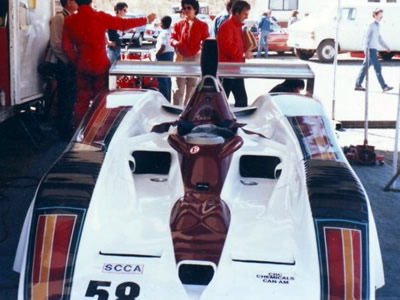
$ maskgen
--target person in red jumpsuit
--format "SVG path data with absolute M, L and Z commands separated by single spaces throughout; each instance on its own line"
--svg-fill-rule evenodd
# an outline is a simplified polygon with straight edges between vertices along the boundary
M 141 26 L 152 22 L 155 18 L 155 14 L 148 15 L 147 18 L 125 19 L 113 16 L 100 11 L 95 11 L 91 6 L 92 0 L 75 0 L 79 7 L 77 13 L 66 19 L 64 24 L 62 44 L 65 52 L 69 59 L 76 66 L 77 88 L 77 99 L 74 110 L 74 120 L 75 130 L 80 123 L 89 107 L 90 101 L 101 91 L 107 90 L 108 78 L 108 70 L 110 66 L 106 51 L 106 31 L 110 29 L 125 31 L 131 28 Z

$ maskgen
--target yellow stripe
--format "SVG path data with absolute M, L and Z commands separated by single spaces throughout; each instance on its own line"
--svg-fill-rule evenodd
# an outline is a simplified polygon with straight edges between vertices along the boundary
M 40 274 L 39 283 L 32 287 L 32 300 L 44 300 L 48 299 L 48 284 L 50 268 L 51 261 L 52 247 L 55 228 L 56 220 L 57 216 L 54 215 L 46 217 L 46 222 L 44 231 L 44 242 L 42 255 L 42 259 L 40 267 Z
M 354 282 L 353 267 L 353 263 L 351 235 L 351 230 L 345 229 L 342 230 L 343 244 L 344 263 L 345 279 L 345 299 L 348 300 L 346 299 L 352 300 L 353 298 L 353 286 Z
M 85 138 L 83 143 L 90 144 L 93 142 L 94 137 L 95 137 L 97 132 L 101 127 L 100 125 L 104 122 L 108 115 L 109 111 L 108 109 L 104 108 L 103 107 L 101 111 L 93 123 L 86 137 Z

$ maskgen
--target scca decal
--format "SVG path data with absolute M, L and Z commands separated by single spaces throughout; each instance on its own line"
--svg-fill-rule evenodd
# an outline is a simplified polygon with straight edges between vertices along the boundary
M 105 263 L 103 266 L 102 272 L 105 273 L 124 274 L 142 274 L 143 272 L 144 265 L 127 264 L 109 263 Z

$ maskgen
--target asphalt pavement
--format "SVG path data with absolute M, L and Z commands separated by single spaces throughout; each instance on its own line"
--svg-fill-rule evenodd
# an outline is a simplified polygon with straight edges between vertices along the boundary
M 24 217 L 40 179 L 64 150 L 67 142 L 59 140 L 56 132 L 49 122 L 37 122 L 29 116 L 22 116 L 23 123 L 14 118 L 0 124 L 0 264 L 1 268 L 0 277 L 0 300 L 17 299 L 18 274 L 12 271 L 12 267 L 20 231 L 23 223 Z M 377 299 L 400 299 L 400 262 L 398 258 L 398 249 L 400 249 L 400 240 L 398 231 L 398 215 L 400 211 L 400 192 L 384 192 L 382 189 L 392 176 L 393 172 L 390 162 L 394 145 L 395 133 L 393 129 L 371 129 L 368 136 L 369 144 L 374 145 L 379 153 L 384 153 L 388 164 L 372 166 L 353 166 L 368 193 L 376 223 L 383 257 L 386 285 L 377 291 Z M 338 115 L 349 114 L 350 118 L 356 118 L 360 119 L 359 112 L 362 108 L 362 95 L 355 92 L 349 87 L 353 84 L 349 80 L 344 86 L 348 91 L 349 97 L 341 102 Z M 397 94 L 383 95 L 372 81 L 376 95 L 388 102 L 381 106 L 386 107 L 385 111 L 379 114 L 374 112 L 373 116 L 394 120 L 397 107 Z M 346 129 L 337 133 L 339 143 L 343 146 L 362 144 L 364 137 L 363 129 Z M 328 67 L 314 61 L 310 64 L 318 75 L 323 74 Z M 317 77 L 316 84 L 316 94 L 321 98 L 328 93 L 321 87 L 323 80 Z M 354 107 L 343 109 L 344 101 L 358 101 Z M 330 101 L 327 101 L 325 109 L 330 112 Z M 393 66 L 399 66 L 400 62 L 394 61 Z M 399 82 L 396 74 L 392 80 Z M 353 67 L 351 77 L 357 71 Z M 345 60 L 339 64 L 347 66 Z M 347 73 L 340 68 L 339 73 Z M 288 57 L 289 62 L 295 58 Z M 23 127 L 28 127 L 28 133 Z M 375 102 L 382 101 L 374 98 Z M 376 102 L 373 107 L 379 106 Z M 326 81 L 331 79 L 328 75 Z

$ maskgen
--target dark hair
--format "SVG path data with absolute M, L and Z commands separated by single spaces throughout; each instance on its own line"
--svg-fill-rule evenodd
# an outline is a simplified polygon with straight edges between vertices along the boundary
M 114 10 L 116 14 L 117 13 L 120 11 L 124 10 L 125 8 L 129 8 L 128 7 L 127 3 L 123 2 L 119 2 L 114 6 Z
M 170 27 L 172 20 L 173 19 L 169 16 L 165 16 L 161 19 L 161 23 L 165 29 L 168 29 Z
M 232 10 L 232 14 L 234 15 L 238 13 L 240 14 L 244 9 L 250 10 L 251 7 L 249 3 L 245 1 L 241 0 L 237 0 L 233 5 Z
M 61 0 L 60 3 L 62 6 L 63 7 L 65 7 L 67 4 L 68 0 Z
M 383 10 L 381 9 L 376 8 L 373 12 L 372 15 L 374 17 L 378 15 L 379 13 L 383 13 Z
M 86 5 L 90 5 L 92 2 L 92 0 L 75 0 L 75 2 L 79 5 L 77 6 Z
M 227 11 L 230 11 L 232 8 L 235 2 L 239 0 L 229 0 L 226 6 Z
M 195 15 L 197 15 L 199 12 L 199 4 L 197 0 L 181 0 L 181 4 L 182 10 L 185 4 L 187 5 L 191 5 L 195 11 Z
M 298 11 L 297 10 L 293 10 L 291 14 L 291 17 L 297 17 L 298 13 Z
M 305 86 L 305 84 L 303 80 L 297 79 L 286 79 L 285 81 L 280 84 L 279 84 L 272 89 L 271 88 L 270 93 L 284 92 L 289 93 L 293 93 L 297 92 L 298 88 L 299 90 L 303 90 Z

